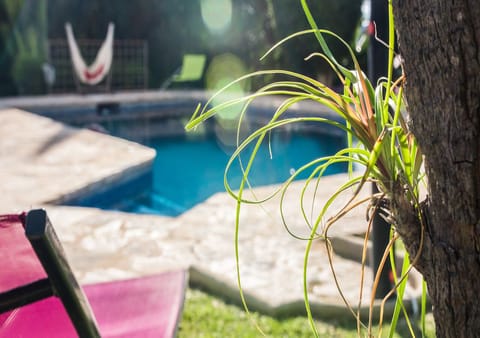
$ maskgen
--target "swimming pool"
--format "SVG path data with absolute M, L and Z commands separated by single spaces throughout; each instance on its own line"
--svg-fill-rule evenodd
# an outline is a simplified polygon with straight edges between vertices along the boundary
M 153 168 L 152 185 L 141 196 L 131 200 L 124 201 L 117 207 L 123 210 L 142 213 L 153 213 L 174 216 L 179 215 L 217 192 L 225 191 L 224 184 L 224 175 L 225 167 L 235 148 L 227 145 L 213 133 L 200 136 L 187 135 L 172 137 L 152 139 L 146 144 L 156 149 L 157 154 Z M 316 158 L 332 154 L 344 146 L 344 139 L 335 136 L 311 132 L 305 133 L 281 131 L 272 134 L 269 140 L 263 142 L 252 168 L 249 177 L 250 183 L 254 186 L 261 186 L 283 182 L 297 169 L 304 164 Z M 237 160 L 228 173 L 228 179 L 232 188 L 238 188 L 242 177 L 241 168 Z M 330 167 L 326 174 L 331 174 L 345 171 L 347 166 L 337 165 Z M 251 146 L 241 158 L 246 161 L 251 150 Z M 298 178 L 306 178 L 309 173 L 305 173 Z
M 232 144 L 232 132 L 227 129 L 219 132 L 217 121 L 212 118 L 204 122 L 204 133 L 185 133 L 184 127 L 199 101 L 205 103 L 210 93 L 194 93 L 188 92 L 159 92 L 159 101 L 114 104 L 112 109 L 86 106 L 32 108 L 37 113 L 76 127 L 87 127 L 98 131 L 97 127 L 112 135 L 134 141 L 156 149 L 157 155 L 151 171 L 138 173 L 133 178 L 69 200 L 64 204 L 87 206 L 143 213 L 151 213 L 174 216 L 182 213 L 216 193 L 225 191 L 223 180 L 225 167 L 235 148 L 226 144 Z M 287 179 L 294 170 L 313 159 L 332 154 L 346 146 L 343 131 L 324 124 L 300 124 L 274 132 L 269 140 L 273 155 L 270 159 L 268 142 L 264 142 L 249 177 L 252 184 L 258 186 L 279 183 Z M 265 98 L 249 108 L 249 123 L 247 132 L 251 132 L 263 125 L 269 120 L 278 103 L 272 98 Z M 337 115 L 313 103 L 299 102 L 287 112 L 286 117 L 311 115 L 322 116 L 335 120 Z M 241 178 L 241 171 L 238 165 L 232 167 L 228 177 L 232 187 L 237 188 Z M 346 171 L 346 165 L 337 165 L 329 169 L 326 174 L 332 174 Z M 241 160 L 246 160 L 248 156 L 244 155 Z M 298 178 L 304 178 L 306 174 Z

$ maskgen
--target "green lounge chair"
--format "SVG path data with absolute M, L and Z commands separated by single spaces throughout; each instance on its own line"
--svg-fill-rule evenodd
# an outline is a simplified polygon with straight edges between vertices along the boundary
M 206 62 L 206 56 L 202 54 L 185 54 L 183 58 L 182 64 L 180 68 L 162 84 L 161 88 L 165 89 L 176 83 L 183 83 L 199 81 L 202 78 Z

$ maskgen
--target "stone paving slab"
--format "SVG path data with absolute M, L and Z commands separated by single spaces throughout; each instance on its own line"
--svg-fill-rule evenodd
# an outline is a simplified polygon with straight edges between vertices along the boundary
M 75 129 L 49 119 L 15 109 L 0 110 L 0 177 L 2 181 L 0 202 L 0 211 L 19 210 L 30 208 L 43 203 L 59 203 L 76 195 L 81 195 L 93 190 L 115 183 L 141 171 L 149 170 L 155 155 L 155 150 L 137 144 L 85 129 Z
M 3 212 L 15 212 L 29 208 L 41 206 L 45 207 L 59 236 L 71 264 L 81 283 L 88 283 L 147 275 L 162 271 L 182 268 L 190 270 L 190 282 L 217 294 L 238 302 L 238 290 L 234 244 L 236 202 L 226 193 L 217 194 L 177 218 L 143 215 L 87 208 L 52 205 L 52 201 L 61 201 L 63 197 L 85 186 L 95 187 L 114 177 L 137 170 L 152 161 L 153 151 L 142 146 L 90 131 L 69 128 L 51 120 L 16 110 L 0 111 L 0 126 L 1 152 L 0 177 L 2 189 L 0 203 Z M 285 229 L 278 211 L 279 199 L 275 197 L 262 206 L 246 205 L 240 213 L 241 226 L 239 232 L 239 256 L 242 285 L 251 307 L 269 314 L 304 313 L 302 277 L 306 242 L 292 237 Z M 307 284 L 315 315 L 321 317 L 349 315 L 337 291 L 330 267 L 327 252 L 321 240 L 314 242 L 309 262 Z M 354 305 L 358 303 L 362 267 L 358 262 L 334 255 L 334 266 L 346 299 Z M 301 217 L 299 199 L 304 182 L 294 182 L 289 190 L 284 205 L 284 216 L 290 231 L 301 237 L 308 236 L 310 230 Z M 365 232 L 366 224 L 364 209 L 360 208 L 331 228 L 330 235 L 343 237 Z M 347 177 L 342 174 L 323 178 L 318 188 L 314 211 L 318 209 L 326 199 Z M 363 305 L 368 303 L 372 272 L 368 267 L 364 270 L 365 282 Z M 254 189 L 257 197 L 267 196 L 275 186 Z M 351 198 L 347 194 L 338 199 L 333 209 L 341 208 Z M 305 201 L 313 200 L 313 189 L 307 189 Z
M 234 246 L 234 222 L 235 202 L 227 194 L 219 193 L 182 215 L 175 218 L 147 215 L 141 215 L 87 208 L 52 206 L 46 207 L 75 272 L 82 283 L 88 283 L 141 276 L 174 269 L 190 269 L 190 284 L 240 304 L 237 280 Z M 252 309 L 273 315 L 304 314 L 302 277 L 305 242 L 292 238 L 274 216 L 265 213 L 274 211 L 273 202 L 264 209 L 253 206 L 244 210 L 240 232 L 240 265 L 242 285 L 249 305 Z M 315 315 L 324 318 L 335 316 L 350 316 L 337 290 L 330 267 L 325 248 L 321 241 L 317 241 L 313 247 L 307 280 L 310 299 Z M 356 260 L 345 259 L 335 254 L 333 259 L 338 281 L 346 298 L 354 306 L 358 305 L 362 267 Z M 363 312 L 367 313 L 372 283 L 372 271 L 367 266 L 364 271 Z M 349 230 L 345 225 L 346 235 L 357 232 L 357 228 Z M 331 179 L 339 180 L 342 174 Z M 302 184 L 296 184 L 296 189 L 300 188 Z
M 224 194 L 218 194 L 178 218 L 133 214 L 88 208 L 53 206 L 45 206 L 62 242 L 75 272 L 82 283 L 88 283 L 146 275 L 162 271 L 181 268 L 191 268 L 191 282 L 218 295 L 238 300 L 238 293 L 234 244 L 234 201 Z M 288 235 L 280 223 L 260 212 L 246 210 L 240 229 L 240 264 L 242 284 L 249 303 L 253 308 L 272 313 L 287 305 L 303 301 L 302 277 L 305 242 L 297 240 Z M 342 306 L 333 280 L 324 246 L 319 241 L 312 250 L 308 284 L 312 302 Z M 339 280 L 348 299 L 356 304 L 358 297 L 361 266 L 356 262 L 335 256 L 334 260 Z M 366 281 L 370 281 L 371 269 L 365 268 Z M 371 283 L 366 284 L 365 297 L 369 295 L 368 289 Z

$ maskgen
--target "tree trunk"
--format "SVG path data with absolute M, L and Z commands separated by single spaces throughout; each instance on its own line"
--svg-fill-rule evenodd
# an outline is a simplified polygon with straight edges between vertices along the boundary
M 424 229 L 424 245 L 417 266 L 426 279 L 433 307 L 438 337 L 474 337 L 480 334 L 480 133 L 480 0 L 393 0 L 400 52 L 404 60 L 404 71 L 406 75 L 406 93 L 407 107 L 411 120 L 411 127 L 425 156 L 425 165 L 428 178 L 428 197 L 424 204 L 426 223 Z M 420 246 L 420 224 L 412 219 L 412 210 L 397 200 L 399 228 L 410 254 L 415 255 Z

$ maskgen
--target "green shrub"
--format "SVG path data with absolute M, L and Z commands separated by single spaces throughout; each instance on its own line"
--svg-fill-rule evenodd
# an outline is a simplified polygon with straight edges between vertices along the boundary
M 15 60 L 12 72 L 13 77 L 19 93 L 21 95 L 42 94 L 46 92 L 46 85 L 44 79 L 42 68 L 43 61 L 37 57 L 33 56 L 23 55 Z

